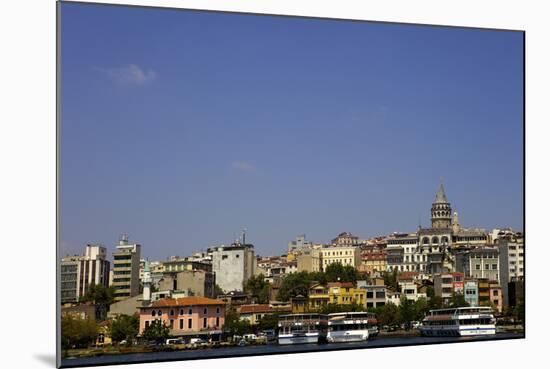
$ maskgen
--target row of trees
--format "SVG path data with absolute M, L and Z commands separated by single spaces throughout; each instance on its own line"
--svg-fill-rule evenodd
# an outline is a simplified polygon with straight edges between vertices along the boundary
M 95 320 L 88 318 L 82 318 L 78 315 L 68 314 L 61 317 L 61 324 L 62 346 L 64 349 L 73 348 L 87 347 L 94 344 L 100 334 L 105 334 L 110 336 L 113 342 L 117 343 L 125 341 L 127 345 L 131 345 L 135 340 L 139 332 L 139 319 L 137 315 L 121 315 L 114 319 L 109 321 L 105 331 L 101 331 L 99 325 Z M 164 341 L 169 335 L 169 329 L 164 323 L 159 320 L 154 320 L 143 332 L 142 337 L 149 341 Z

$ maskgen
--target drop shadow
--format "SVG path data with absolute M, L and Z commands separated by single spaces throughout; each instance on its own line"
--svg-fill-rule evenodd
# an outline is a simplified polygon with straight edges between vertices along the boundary
M 54 368 L 57 367 L 56 359 L 56 355 L 54 354 L 33 354 L 34 358 L 43 363 Z

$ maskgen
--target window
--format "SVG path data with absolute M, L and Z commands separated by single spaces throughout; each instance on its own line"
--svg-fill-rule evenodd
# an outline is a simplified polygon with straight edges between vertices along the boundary
M 204 308 L 203 313 L 205 315 L 207 315 L 208 311 L 208 309 L 206 308 Z
M 182 309 L 180 309 L 180 311 L 179 315 L 183 315 L 184 314 L 184 310 Z
M 183 319 L 179 319 L 179 329 L 182 330 L 183 330 L 184 325 L 184 321 Z
M 239 258 L 240 255 L 238 254 L 236 254 L 236 258 Z
M 170 316 L 173 316 L 174 314 L 174 310 L 172 310 L 174 309 L 170 310 Z
M 160 318 L 162 315 L 162 311 L 160 310 L 158 310 L 157 314 Z
M 174 319 L 170 319 L 170 321 L 169 325 L 170 329 L 173 329 L 174 327 Z
M 222 255 L 222 260 L 224 260 L 228 258 L 228 255 Z
M 207 326 L 207 318 L 205 318 L 207 317 L 203 318 L 203 328 L 206 328 Z
M 216 327 L 219 327 L 220 324 L 218 323 L 220 322 L 219 317 L 216 317 Z
M 480 270 L 481 269 L 481 265 L 480 264 L 476 264 L 476 270 Z
M 193 312 L 192 311 L 192 308 L 189 308 L 188 313 L 190 316 Z
M 220 309 L 218 306 L 216 309 L 216 313 L 219 314 L 220 313 Z
M 188 320 L 188 329 L 192 329 L 192 320 L 190 317 Z
M 145 321 L 145 328 L 148 328 L 150 324 L 150 321 Z
M 156 315 L 156 311 L 154 309 L 151 313 L 152 316 L 154 317 Z

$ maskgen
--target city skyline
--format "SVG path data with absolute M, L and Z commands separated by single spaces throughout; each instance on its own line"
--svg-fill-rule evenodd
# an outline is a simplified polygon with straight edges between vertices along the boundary
M 229 244 L 244 227 L 258 254 L 279 254 L 296 235 L 304 233 L 313 242 L 327 242 L 343 230 L 363 238 L 416 230 L 418 223 L 429 226 L 430 205 L 442 177 L 450 203 L 465 227 L 511 227 L 523 231 L 523 38 L 522 33 L 385 24 L 133 8 L 89 7 L 84 11 L 73 4 L 62 4 L 62 11 L 68 14 L 62 35 L 61 185 L 61 254 L 80 254 L 87 243 L 103 243 L 111 254 L 121 232 L 130 234 L 130 241 L 143 245 L 143 257 L 162 260 L 171 255 L 184 255 L 219 244 Z M 101 18 L 103 29 L 90 28 Z

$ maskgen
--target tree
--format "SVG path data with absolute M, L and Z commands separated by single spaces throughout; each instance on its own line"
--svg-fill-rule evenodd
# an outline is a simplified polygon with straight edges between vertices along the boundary
M 114 302 L 114 297 L 115 291 L 114 287 L 106 287 L 102 285 L 98 284 L 93 284 L 89 286 L 88 291 L 80 298 L 79 302 L 92 302 L 96 304 L 104 305 L 109 306 Z
M 289 301 L 293 297 L 300 295 L 306 297 L 308 296 L 310 284 L 312 280 L 312 276 L 310 273 L 303 271 L 304 272 L 293 273 L 286 276 L 282 281 L 277 297 L 278 300 L 283 301 Z
M 269 302 L 269 283 L 265 281 L 265 278 L 263 274 L 260 274 L 256 276 L 252 276 L 249 280 L 245 282 L 244 287 L 244 291 L 248 293 L 257 298 L 257 302 L 261 304 L 265 304 Z
M 443 301 L 441 297 L 439 296 L 432 296 L 428 301 L 428 310 L 436 309 L 440 309 L 443 308 Z
M 70 314 L 61 317 L 61 325 L 62 347 L 65 349 L 76 347 L 86 347 L 95 342 L 98 335 L 98 328 L 96 322 L 90 318 L 86 319 L 83 319 L 77 316 Z
M 155 319 L 145 328 L 142 335 L 146 340 L 150 341 L 154 341 L 158 343 L 163 343 L 169 336 L 169 329 L 167 325 L 163 321 L 159 319 Z
M 415 303 L 409 300 L 403 296 L 401 299 L 399 307 L 399 322 L 405 325 L 405 329 L 408 330 L 410 329 L 410 322 L 413 321 L 416 316 L 415 307 Z
M 453 292 L 452 296 L 449 302 L 449 306 L 453 308 L 464 307 L 468 307 L 469 305 L 465 298 L 463 294 L 461 294 Z
M 214 289 L 214 298 L 218 297 L 219 296 L 224 294 L 224 292 L 223 290 L 219 285 L 215 284 Z
M 363 311 L 365 310 L 363 306 L 356 303 L 352 304 L 342 304 L 331 303 L 324 305 L 320 308 L 319 312 L 322 314 L 326 314 L 344 312 L 352 312 Z
M 223 331 L 227 333 L 231 336 L 239 335 L 240 336 L 244 335 L 244 334 L 252 332 L 252 328 L 248 320 L 241 320 L 239 314 L 235 311 L 231 309 L 227 312 L 223 328 Z
M 358 275 L 357 270 L 353 267 L 349 265 L 344 266 L 340 263 L 333 263 L 329 265 L 325 268 L 326 281 L 331 282 L 338 282 L 336 281 L 345 282 L 351 282 L 355 283 L 358 279 Z
M 414 305 L 414 316 L 413 320 L 415 321 L 419 321 L 423 320 L 423 319 L 428 311 L 429 311 L 428 306 L 428 302 L 426 298 L 422 297 L 421 297 L 419 298 L 418 298 Z
M 260 320 L 258 324 L 258 330 L 262 331 L 271 329 L 273 330 L 277 330 L 278 326 L 278 324 L 279 314 L 275 313 L 273 314 L 267 314 L 263 316 Z
M 110 332 L 113 342 L 120 342 L 126 340 L 130 344 L 134 339 L 137 335 L 139 330 L 139 318 L 135 315 L 130 316 L 128 315 L 121 315 L 111 322 L 110 328 Z
M 398 324 L 399 318 L 399 309 L 396 305 L 390 302 L 383 306 L 377 314 L 378 321 L 382 325 L 391 325 Z
M 399 291 L 398 278 L 398 272 L 397 268 L 395 268 L 390 272 L 384 272 L 383 274 L 384 284 L 395 291 Z

